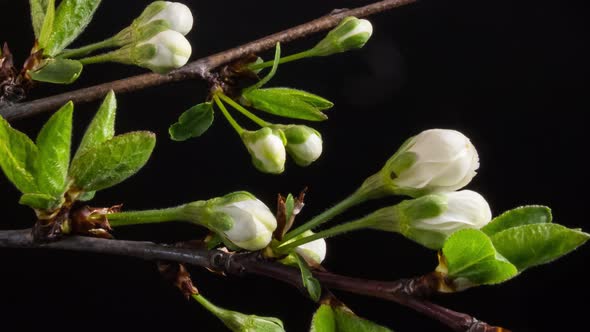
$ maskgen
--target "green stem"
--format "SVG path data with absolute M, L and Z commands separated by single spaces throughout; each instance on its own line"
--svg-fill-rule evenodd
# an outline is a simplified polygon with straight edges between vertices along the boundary
M 313 241 L 318 239 L 331 237 L 355 230 L 367 228 L 369 227 L 373 218 L 369 217 L 365 217 L 354 221 L 350 222 L 333 227 L 303 238 L 294 241 L 289 243 L 280 245 L 277 249 L 279 253 L 287 253 L 299 246 Z
M 313 56 L 313 52 L 309 50 L 290 55 L 279 59 L 278 64 L 281 64 L 286 63 Z M 248 70 L 249 69 L 253 71 L 273 66 L 274 60 L 270 60 L 268 61 L 256 64 L 252 64 L 248 66 Z
M 185 206 L 182 205 L 177 207 L 162 209 L 138 211 L 121 212 L 108 214 L 107 216 L 110 225 L 114 227 L 132 225 L 156 223 L 171 221 L 176 221 L 183 220 L 182 213 Z
M 219 98 L 219 93 L 214 93 L 213 98 L 217 105 L 220 109 L 225 117 L 232 126 L 237 133 L 241 136 L 244 131 L 245 131 L 235 120 L 229 113 L 224 105 Z
M 224 315 L 224 310 L 216 306 L 203 297 L 202 295 L 198 294 L 193 294 L 192 297 L 200 304 L 206 309 L 213 314 L 218 317 Z
M 286 234 L 284 238 L 283 243 L 303 233 L 308 230 L 312 229 L 328 221 L 338 215 L 342 213 L 351 207 L 363 202 L 368 199 L 361 192 L 357 191 L 337 204 L 331 208 L 318 215 L 306 223 L 291 231 Z
M 262 127 L 266 127 L 270 125 L 270 124 L 249 111 L 238 103 L 233 100 L 229 97 L 222 93 L 218 93 L 217 95 L 224 101 L 247 117 L 254 122 Z
M 97 50 L 106 48 L 110 48 L 118 46 L 118 44 L 115 38 L 110 38 L 103 41 L 88 45 L 75 49 L 69 50 L 65 50 L 56 57 L 63 58 L 73 58 L 83 56 L 85 56 L 90 53 Z

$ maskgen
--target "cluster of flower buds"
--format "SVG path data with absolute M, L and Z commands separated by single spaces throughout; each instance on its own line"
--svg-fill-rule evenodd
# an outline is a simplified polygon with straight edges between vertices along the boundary
M 481 195 L 471 190 L 455 191 L 467 185 L 475 175 L 479 165 L 478 154 L 468 138 L 458 131 L 441 129 L 431 129 L 423 132 L 407 140 L 378 173 L 368 178 L 357 193 L 368 198 L 373 198 L 391 194 L 412 196 L 416 199 L 407 200 L 395 206 L 376 211 L 370 219 L 375 223 L 372 227 L 397 232 L 431 249 L 440 249 L 446 239 L 455 231 L 466 228 L 481 228 L 489 222 L 492 216 L 489 205 Z
M 115 36 L 117 43 L 125 48 L 133 50 L 128 61 L 136 65 L 147 68 L 155 72 L 164 73 L 182 66 L 188 62 L 192 51 L 191 45 L 184 36 L 189 33 L 193 25 L 193 17 L 191 11 L 186 5 L 177 2 L 157 1 L 147 6 L 141 15 L 128 27 Z
M 322 152 L 322 148 L 323 142 L 320 133 L 309 127 L 302 125 L 274 125 L 270 127 L 265 127 L 256 131 L 244 131 L 241 135 L 242 139 L 250 154 L 254 165 L 257 169 L 264 173 L 279 174 L 284 171 L 287 153 L 292 157 L 296 164 L 303 166 L 308 166 L 319 158 Z
M 103 62 L 116 62 L 140 66 L 162 74 L 183 66 L 188 62 L 192 52 L 191 43 L 184 37 L 193 27 L 193 17 L 189 8 L 185 5 L 177 2 L 156 1 L 148 5 L 141 15 L 133 21 L 131 25 L 125 28 L 113 37 L 101 42 L 78 49 L 64 52 L 63 57 L 69 57 L 84 56 L 97 49 L 109 47 L 118 47 L 115 51 L 79 59 L 82 64 L 87 64 Z

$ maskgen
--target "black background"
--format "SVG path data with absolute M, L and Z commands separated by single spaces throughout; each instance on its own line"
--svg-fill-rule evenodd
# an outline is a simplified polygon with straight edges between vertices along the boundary
M 158 143 L 150 162 L 141 172 L 124 183 L 99 193 L 92 204 L 100 207 L 124 202 L 127 209 L 157 208 L 221 195 L 236 190 L 249 190 L 273 207 L 277 193 L 297 192 L 308 185 L 307 205 L 299 220 L 310 218 L 354 190 L 367 176 L 377 171 L 405 138 L 431 127 L 458 129 L 471 138 L 480 155 L 481 169 L 469 187 L 485 195 L 495 214 L 519 205 L 537 203 L 551 206 L 557 223 L 589 230 L 586 201 L 587 169 L 584 157 L 587 147 L 589 13 L 580 1 L 425 1 L 371 17 L 375 34 L 364 50 L 283 65 L 271 85 L 301 88 L 326 97 L 335 102 L 328 121 L 311 124 L 324 135 L 324 154 L 320 160 L 306 169 L 288 161 L 285 173 L 277 177 L 256 172 L 240 140 L 219 113 L 212 129 L 201 138 L 179 143 L 168 140 L 167 129 L 182 111 L 206 98 L 207 85 L 200 81 L 187 81 L 118 96 L 117 132 L 148 129 L 158 133 Z M 75 253 L 0 249 L 0 322 L 3 326 L 81 328 L 187 328 L 194 331 L 224 331 L 221 324 L 193 302 L 188 303 L 158 275 L 153 263 L 127 258 Z M 590 253 L 586 247 L 550 265 L 535 268 L 500 286 L 476 288 L 459 294 L 436 297 L 433 301 L 516 331 L 583 331 L 589 293 L 585 265 Z M 361 6 L 371 1 L 217 1 L 187 1 L 195 14 L 195 27 L 188 37 L 193 46 L 193 60 L 322 16 L 333 8 Z M 437 255 L 393 234 L 365 231 L 330 239 L 326 268 L 354 276 L 390 280 L 426 273 L 435 268 Z M 306 331 L 315 305 L 283 283 L 257 278 L 222 278 L 197 268 L 190 268 L 198 288 L 216 304 L 246 312 L 281 317 L 289 331 Z M 399 331 L 446 331 L 445 327 L 395 303 L 337 293 L 357 313 Z M 83 45 L 112 35 L 137 16 L 149 1 L 110 1 L 104 1 L 87 31 L 74 45 Z M 0 41 L 7 41 L 20 62 L 32 44 L 27 1 L 0 1 Z M 109 64 L 86 67 L 80 80 L 70 87 L 41 86 L 31 93 L 31 99 L 145 72 L 137 68 Z M 185 224 L 121 228 L 114 234 L 119 238 L 168 242 L 196 237 L 201 231 Z M 29 209 L 17 204 L 19 193 L 2 177 L 0 183 L 1 229 L 29 228 L 35 218 Z M 74 139 L 78 142 L 98 103 L 76 105 Z M 13 123 L 16 128 L 34 136 L 47 118 L 47 114 Z M 345 221 L 397 200 L 392 198 L 357 207 L 338 220 Z M 283 45 L 285 55 L 313 46 L 320 36 Z M 240 117 L 241 124 L 256 128 Z

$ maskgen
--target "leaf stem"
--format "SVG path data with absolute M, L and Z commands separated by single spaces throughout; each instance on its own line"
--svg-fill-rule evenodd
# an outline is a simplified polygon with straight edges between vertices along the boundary
M 183 220 L 182 216 L 182 212 L 184 208 L 184 204 L 180 206 L 171 208 L 139 211 L 135 211 L 111 213 L 106 215 L 111 226 L 115 227 L 132 225 L 156 223 L 171 221 L 178 221 Z
M 262 119 L 257 116 L 229 97 L 224 94 L 220 92 L 217 95 L 220 99 L 224 101 L 247 117 L 254 122 L 262 127 L 266 127 L 270 125 L 271 124 Z
M 223 315 L 224 313 L 221 309 L 210 302 L 201 295 L 199 294 L 193 294 L 192 297 L 195 300 L 211 313 L 215 315 L 216 316 Z
M 339 235 L 344 233 L 369 227 L 372 219 L 373 218 L 365 217 L 360 219 L 339 225 L 333 227 L 319 232 L 309 236 L 290 242 L 279 245 L 276 249 L 281 253 L 287 253 L 299 246 L 313 241 L 318 239 L 331 237 Z
M 97 50 L 106 48 L 110 48 L 118 46 L 117 42 L 115 38 L 111 38 L 95 43 L 78 48 L 77 49 L 65 50 L 56 57 L 63 58 L 74 58 L 88 55 L 92 52 Z
M 278 62 L 278 64 L 282 64 L 314 56 L 310 49 L 305 51 L 301 52 L 284 57 L 280 58 Z M 248 69 L 253 71 L 262 69 L 273 66 L 274 62 L 274 60 L 270 60 L 268 61 L 256 64 L 252 64 L 248 66 Z
M 291 231 L 286 234 L 282 243 L 292 239 L 308 230 L 310 230 L 326 222 L 345 211 L 351 207 L 356 205 L 366 200 L 364 196 L 357 191 L 334 206 L 313 218 L 309 221 L 295 229 Z
M 225 117 L 237 133 L 241 136 L 244 131 L 245 131 L 235 120 L 230 114 L 227 110 L 225 106 L 221 101 L 219 97 L 218 93 L 217 93 L 213 95 L 213 98 L 215 102 L 224 115 Z

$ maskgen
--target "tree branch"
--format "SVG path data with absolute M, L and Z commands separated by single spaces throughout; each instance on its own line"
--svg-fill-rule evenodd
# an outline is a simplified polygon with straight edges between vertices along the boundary
M 166 75 L 161 75 L 153 73 L 135 76 L 61 94 L 24 103 L 11 105 L 0 108 L 0 115 L 9 121 L 29 117 L 44 112 L 54 110 L 71 100 L 75 103 L 81 103 L 93 101 L 104 97 L 110 89 L 118 93 L 125 93 L 173 82 L 191 79 L 209 79 L 211 71 L 225 64 L 235 61 L 248 55 L 258 53 L 272 48 L 279 42 L 284 43 L 311 35 L 334 27 L 346 16 L 366 17 L 414 2 L 417 0 L 384 0 L 369 5 L 349 10 L 334 11 L 330 14 L 303 24 L 265 37 L 254 41 L 192 62 Z
M 263 259 L 258 253 L 229 253 L 218 250 L 190 249 L 146 242 L 119 240 L 111 240 L 79 236 L 68 236 L 56 242 L 44 243 L 37 243 L 33 240 L 31 229 L 24 230 L 0 231 L 0 248 L 29 248 L 56 249 L 133 257 L 156 261 L 170 261 L 203 267 L 210 270 L 239 276 L 249 274 L 267 277 L 287 283 L 303 291 L 300 273 L 297 269 Z M 456 312 L 416 297 L 426 294 L 434 289 L 432 277 L 427 276 L 411 279 L 403 279 L 396 281 L 379 281 L 354 278 L 323 271 L 315 271 L 314 275 L 324 287 L 387 300 L 404 305 L 441 322 L 455 331 L 474 332 L 509 332 L 508 330 L 491 326 L 466 314 Z

